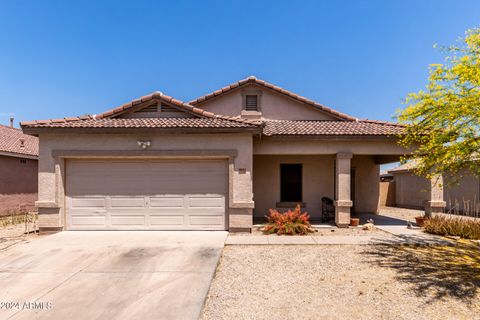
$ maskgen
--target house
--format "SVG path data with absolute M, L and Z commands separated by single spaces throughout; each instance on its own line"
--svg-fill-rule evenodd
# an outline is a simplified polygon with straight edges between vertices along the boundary
M 265 217 L 269 208 L 290 209 L 298 203 L 315 219 L 321 219 L 321 197 L 335 198 L 335 223 L 339 226 L 349 225 L 351 212 L 377 212 L 379 193 L 379 164 L 398 160 L 406 151 L 396 143 L 398 134 L 402 133 L 403 127 L 394 123 L 357 119 L 254 77 L 249 77 L 186 103 L 159 92 L 144 96 L 98 115 L 26 122 L 21 124 L 25 133 L 38 136 L 40 140 L 39 191 L 39 225 L 42 230 L 215 230 L 250 231 L 253 219 Z M 427 210 L 435 210 L 436 201 Z
M 21 129 L 13 128 L 13 119 L 11 119 L 11 126 L 0 125 L 0 194 L 36 193 L 38 186 L 38 138 L 30 135 L 23 134 Z
M 395 168 L 387 171 L 394 176 L 395 190 L 395 206 L 416 209 L 421 209 L 430 198 L 430 181 L 423 177 L 416 175 L 414 171 L 416 165 L 416 161 L 410 161 Z M 452 178 L 444 177 L 443 198 L 446 204 L 446 212 L 462 213 L 471 213 L 480 212 L 480 182 L 479 178 L 470 173 L 466 168 L 459 173 L 459 177 L 453 181 Z

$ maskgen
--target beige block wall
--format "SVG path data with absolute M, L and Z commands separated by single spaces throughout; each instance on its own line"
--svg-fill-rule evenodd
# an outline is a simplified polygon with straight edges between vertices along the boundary
M 395 182 L 393 181 L 383 181 L 379 183 L 379 206 L 395 206 Z
M 465 169 L 461 173 L 463 177 L 456 183 L 452 183 L 451 179 L 444 179 L 445 186 L 444 191 L 444 201 L 446 202 L 447 208 L 453 211 L 476 212 L 474 211 L 480 212 L 480 180 Z
M 276 203 L 280 201 L 280 164 L 285 163 L 303 163 L 303 184 L 302 188 L 303 194 L 303 200 L 306 204 L 304 210 L 308 212 L 313 219 L 319 219 L 321 216 L 321 198 L 324 197 L 334 198 L 334 171 L 335 155 L 307 155 L 303 156 L 287 155 L 254 155 L 253 166 L 253 188 L 255 205 L 254 214 L 255 217 L 262 217 L 268 214 L 268 209 L 275 208 Z M 379 188 L 378 184 L 379 178 L 379 166 L 374 163 L 373 156 L 358 156 L 354 155 L 352 159 L 352 167 L 355 168 L 356 179 L 355 196 L 355 207 L 358 212 L 377 212 L 378 208 Z
M 412 173 L 406 172 L 404 173 L 394 173 L 395 189 L 395 202 L 396 206 L 410 208 L 414 208 L 423 209 L 425 206 L 427 201 L 430 200 L 430 181 L 423 177 L 417 176 Z
M 480 180 L 465 170 L 460 173 L 462 177 L 456 183 L 452 183 L 452 179 L 446 178 L 443 182 L 443 199 L 446 203 L 446 211 L 460 211 L 460 212 L 478 209 L 480 210 Z M 408 207 L 424 209 L 426 202 L 430 200 L 430 183 L 428 179 L 418 176 L 411 172 L 402 172 L 398 173 L 394 173 L 394 179 L 396 187 L 395 196 L 395 205 L 401 207 Z
M 130 150 L 136 151 L 141 150 L 137 144 L 137 140 L 151 140 L 151 146 L 147 151 L 164 150 L 177 150 L 181 151 L 190 150 L 194 151 L 203 150 L 236 150 L 238 155 L 234 158 L 232 175 L 231 180 L 232 200 L 229 205 L 243 210 L 238 219 L 234 218 L 230 219 L 230 226 L 237 221 L 242 224 L 237 228 L 248 228 L 252 224 L 246 225 L 248 221 L 245 217 L 245 210 L 252 210 L 244 207 L 253 207 L 252 194 L 252 134 L 196 134 L 174 135 L 133 134 L 40 134 L 40 140 L 39 183 L 39 205 L 44 207 L 55 205 L 59 207 L 58 226 L 64 226 L 64 160 L 56 160 L 52 155 L 53 150 L 82 150 L 86 152 L 98 150 L 120 150 L 126 152 Z M 51 215 L 46 221 L 51 224 L 53 220 Z M 51 212 L 49 208 L 43 210 Z
M 261 109 L 263 119 L 288 120 L 337 120 L 328 114 L 316 110 L 312 107 L 304 104 L 280 94 L 252 85 L 248 87 L 239 89 L 222 96 L 208 101 L 200 105 L 201 108 L 217 114 L 221 114 L 231 116 L 236 116 L 240 115 L 243 108 L 242 101 L 242 90 L 262 90 L 260 110 Z

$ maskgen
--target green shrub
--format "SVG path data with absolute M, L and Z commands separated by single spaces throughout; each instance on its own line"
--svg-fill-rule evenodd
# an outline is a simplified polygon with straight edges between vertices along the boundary
M 267 217 L 268 221 L 264 227 L 262 228 L 262 232 L 266 234 L 291 235 L 305 235 L 314 232 L 314 230 L 309 222 L 309 216 L 306 212 L 304 213 L 301 212 L 300 205 L 297 205 L 293 211 L 289 209 L 286 213 L 281 213 L 274 209 L 269 209 L 270 213 Z
M 458 236 L 465 239 L 480 239 L 480 219 L 463 217 L 453 216 L 444 216 L 438 215 L 424 220 L 424 228 L 426 232 L 433 234 L 444 236 Z

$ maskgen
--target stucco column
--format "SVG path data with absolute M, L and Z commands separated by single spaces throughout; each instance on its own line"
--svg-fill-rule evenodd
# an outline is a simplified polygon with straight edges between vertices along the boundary
M 351 165 L 352 153 L 346 152 L 342 152 L 336 154 L 336 168 L 335 172 L 336 178 L 335 203 L 335 222 L 338 227 L 347 227 L 350 223 L 350 210 L 353 204 L 350 198 L 350 188 L 351 178 L 350 174 L 351 170 Z
M 443 213 L 446 206 L 446 203 L 443 198 L 443 179 L 442 175 L 436 175 L 430 179 L 430 200 L 426 202 L 425 211 L 426 216 L 430 216 L 434 213 Z

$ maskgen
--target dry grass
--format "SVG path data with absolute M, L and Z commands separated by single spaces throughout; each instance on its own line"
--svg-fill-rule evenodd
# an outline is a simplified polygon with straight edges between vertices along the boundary
M 424 227 L 426 232 L 433 234 L 444 236 L 458 236 L 465 239 L 480 239 L 480 219 L 476 218 L 463 217 L 457 216 L 441 215 L 437 215 L 425 220 Z
M 0 228 L 4 228 L 11 225 L 24 224 L 29 224 L 36 223 L 37 219 L 37 214 L 33 213 L 26 213 L 22 214 L 15 214 L 0 216 Z
M 13 214 L 22 214 L 28 212 L 35 211 L 35 207 L 34 204 L 37 199 L 37 193 L 30 193 L 28 194 L 0 194 L 0 216 L 10 216 Z

